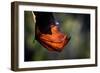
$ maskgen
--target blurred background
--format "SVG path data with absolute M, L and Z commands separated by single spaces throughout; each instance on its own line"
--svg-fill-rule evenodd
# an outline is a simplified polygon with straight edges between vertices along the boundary
M 25 24 L 24 29 L 25 27 L 24 32 L 24 41 L 25 39 L 24 45 L 25 49 L 24 54 L 24 61 L 38 61 L 51 60 L 55 60 L 72 59 L 83 59 L 90 58 L 90 15 L 88 14 L 81 14 L 65 13 L 58 13 L 54 12 L 53 15 L 55 19 L 59 22 L 60 30 L 66 34 L 70 35 L 71 37 L 70 42 L 69 40 L 68 46 L 67 44 L 61 52 L 55 52 L 55 51 L 53 52 L 49 51 L 45 48 L 37 41 L 36 41 L 34 37 L 35 37 L 35 23 L 36 21 L 34 16 L 33 18 L 32 11 L 25 11 L 24 14 L 24 26 Z

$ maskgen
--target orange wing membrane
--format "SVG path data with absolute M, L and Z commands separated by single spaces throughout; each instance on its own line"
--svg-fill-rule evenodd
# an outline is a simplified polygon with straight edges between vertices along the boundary
M 58 51 L 58 52 L 62 51 L 65 45 L 67 45 L 70 39 L 71 38 L 67 36 L 69 35 L 66 35 L 59 31 L 58 26 L 56 25 L 51 25 L 51 34 L 44 34 L 40 33 L 39 38 L 41 44 L 50 51 Z

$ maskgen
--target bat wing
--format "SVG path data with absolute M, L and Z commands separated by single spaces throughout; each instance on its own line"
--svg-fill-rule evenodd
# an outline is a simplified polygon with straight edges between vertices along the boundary
M 42 45 L 50 51 L 58 51 L 59 52 L 63 50 L 63 49 L 68 43 L 70 39 L 71 38 L 67 36 L 69 35 L 66 35 L 60 32 L 57 26 L 52 26 L 51 29 L 52 34 L 42 34 L 42 33 L 38 36 L 38 40 L 40 43 Z

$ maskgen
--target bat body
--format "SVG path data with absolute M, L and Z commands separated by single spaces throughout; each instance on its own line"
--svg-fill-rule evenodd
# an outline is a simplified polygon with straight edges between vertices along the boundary
M 36 17 L 36 21 L 35 36 L 36 40 L 42 45 L 50 51 L 54 51 L 61 52 L 65 46 L 66 45 L 67 45 L 70 39 L 71 38 L 67 35 L 66 35 L 60 31 L 58 25 L 56 25 L 55 20 L 53 16 L 53 14 L 48 12 L 49 13 L 45 12 L 47 13 L 43 12 L 38 13 L 40 12 L 36 13 L 35 12 Z

